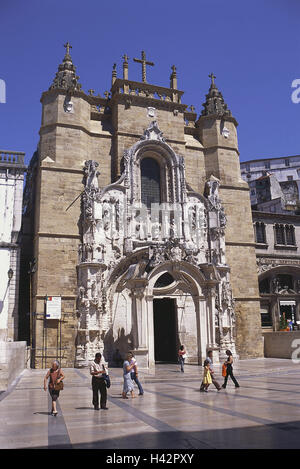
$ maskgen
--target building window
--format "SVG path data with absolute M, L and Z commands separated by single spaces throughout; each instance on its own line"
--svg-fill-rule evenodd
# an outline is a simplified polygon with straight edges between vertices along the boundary
M 288 181 L 292 181 L 293 180 L 293 176 L 291 175 L 292 176 L 287 176 L 287 179 Z
M 256 242 L 259 243 L 266 243 L 266 239 L 265 224 L 261 222 L 256 222 L 254 227 L 255 233 Z
M 141 162 L 141 200 L 143 204 L 150 208 L 152 203 L 160 203 L 161 201 L 160 173 L 160 168 L 158 163 L 152 158 L 144 158 Z
M 275 230 L 275 243 L 278 245 L 283 245 L 294 246 L 296 245 L 295 236 L 295 227 L 292 225 L 290 225 L 276 224 L 274 228 Z
M 272 317 L 269 307 L 262 307 L 261 310 L 261 323 L 262 327 L 272 327 L 273 323 L 272 322 Z
M 276 244 L 284 245 L 285 243 L 284 226 L 285 225 L 280 225 L 276 224 L 275 227 L 275 240 Z
M 167 272 L 165 273 L 159 277 L 154 286 L 154 288 L 162 288 L 168 286 L 174 282 L 174 277 L 173 279 L 172 275 Z
M 285 226 L 286 240 L 286 244 L 289 245 L 295 245 L 295 229 L 293 225 L 287 225 Z
M 266 162 L 265 163 L 265 169 L 270 169 L 270 162 L 268 161 Z
M 288 158 L 286 159 L 285 160 L 285 166 L 288 167 L 290 166 L 290 162 Z

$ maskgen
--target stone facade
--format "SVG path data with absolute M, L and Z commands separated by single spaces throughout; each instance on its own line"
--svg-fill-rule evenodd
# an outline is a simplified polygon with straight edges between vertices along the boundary
M 86 366 L 96 350 L 102 350 L 110 363 L 117 348 L 123 353 L 130 348 L 135 349 L 142 367 L 152 366 L 155 361 L 155 310 L 158 300 L 173 301 L 176 333 L 176 347 L 185 342 L 189 352 L 189 361 L 200 363 L 209 348 L 213 348 L 216 361 L 228 346 L 242 358 L 263 356 L 255 252 L 248 184 L 241 179 L 236 127 L 237 123 L 226 106 L 213 78 L 202 115 L 198 119 L 193 107 L 189 109 L 182 102 L 183 92 L 178 90 L 176 72 L 174 66 L 169 88 L 128 80 L 128 57 L 124 58 L 122 80 L 113 69 L 111 92 L 104 97 L 85 94 L 81 89 L 68 51 L 51 88 L 42 95 L 42 121 L 36 171 L 28 189 L 35 192 L 33 233 L 36 270 L 32 276 L 33 347 L 34 367 L 47 366 L 54 356 L 61 358 L 63 366 Z M 162 231 L 162 218 L 150 216 L 148 212 L 133 215 L 131 209 L 142 202 L 142 165 L 145 159 L 154 160 L 159 167 L 160 201 L 171 215 L 165 225 L 166 233 Z M 45 320 L 45 296 L 62 296 L 62 320 Z M 164 274 L 169 274 L 174 281 L 162 287 L 156 287 L 157 283 Z M 176 216 L 182 214 L 178 233 Z

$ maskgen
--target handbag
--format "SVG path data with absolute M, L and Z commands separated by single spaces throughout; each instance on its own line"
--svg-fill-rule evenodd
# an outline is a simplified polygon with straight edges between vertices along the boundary
M 222 376 L 225 377 L 226 377 L 227 371 L 227 367 L 224 363 L 222 366 Z
M 60 383 L 55 382 L 54 386 L 54 390 L 57 391 L 61 391 L 65 388 L 64 387 L 63 381 L 58 382 Z M 60 377 L 56 378 L 59 379 L 59 378 Z
M 109 375 L 107 374 L 103 374 L 103 377 L 107 388 L 110 388 L 111 384 Z

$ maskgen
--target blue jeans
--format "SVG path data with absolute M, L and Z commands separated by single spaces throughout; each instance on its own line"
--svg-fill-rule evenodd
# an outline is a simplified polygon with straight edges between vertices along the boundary
M 144 394 L 144 392 L 141 384 L 135 372 L 132 372 L 131 374 L 131 378 L 137 385 L 139 390 L 139 394 Z
M 181 372 L 184 372 L 184 365 L 185 359 L 183 357 L 179 357 L 179 360 L 181 368 Z

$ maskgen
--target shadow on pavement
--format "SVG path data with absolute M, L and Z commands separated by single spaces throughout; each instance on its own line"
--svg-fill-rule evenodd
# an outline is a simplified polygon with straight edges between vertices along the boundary
M 83 443 L 76 443 L 72 444 L 72 449 L 178 449 L 266 449 L 296 449 L 300 448 L 300 421 L 293 421 L 289 422 L 266 425 L 246 427 L 228 428 L 217 430 L 210 430 L 190 432 L 173 431 L 167 432 L 146 432 L 138 434 L 130 434 L 130 429 L 125 437 L 113 437 L 112 438 Z M 47 447 L 52 448 L 62 449 L 65 445 L 54 444 Z

